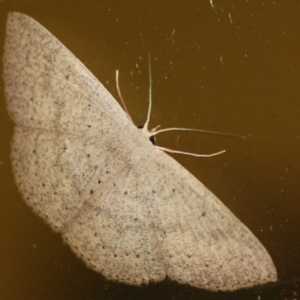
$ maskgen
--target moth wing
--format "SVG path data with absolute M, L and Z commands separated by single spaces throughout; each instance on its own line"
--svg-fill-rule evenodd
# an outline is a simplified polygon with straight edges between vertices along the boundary
M 101 133 L 103 139 L 111 139 L 110 134 L 115 135 L 130 122 L 120 106 L 105 88 L 94 76 L 65 46 L 40 24 L 26 15 L 14 12 L 8 14 L 5 43 L 4 60 L 4 71 L 5 89 L 8 108 L 14 121 L 20 126 L 25 126 L 48 129 L 57 131 L 91 135 Z
M 119 143 L 119 139 L 124 139 L 126 128 L 134 128 L 119 105 L 104 87 L 77 58 L 46 29 L 33 19 L 22 13 L 9 13 L 7 22 L 4 57 L 4 72 L 5 88 L 8 108 L 11 115 L 16 124 L 13 142 L 12 160 L 17 183 L 27 203 L 56 230 L 60 230 L 77 208 L 82 203 L 85 190 L 89 188 L 89 183 L 96 169 L 100 167 L 108 151 Z
M 164 279 L 167 271 L 160 243 L 158 239 L 151 208 L 151 203 L 152 186 L 144 184 L 144 180 L 147 176 L 147 158 L 149 162 L 155 151 L 151 143 L 147 140 L 135 129 L 137 134 L 136 138 L 121 144 L 109 153 L 102 167 L 98 169 L 97 176 L 93 179 L 95 183 L 86 200 L 64 229 L 62 234 L 65 240 L 77 255 L 83 259 L 89 267 L 111 279 L 134 285 L 139 285 Z
M 160 153 L 147 169 L 148 174 L 146 182 L 155 188 L 152 199 L 147 201 L 152 202 L 151 208 L 158 237 L 167 267 L 167 275 L 174 280 L 201 288 L 212 290 L 233 290 L 277 280 L 276 270 L 271 258 L 265 248 L 246 226 L 211 192 L 200 182 L 177 162 L 165 153 Z

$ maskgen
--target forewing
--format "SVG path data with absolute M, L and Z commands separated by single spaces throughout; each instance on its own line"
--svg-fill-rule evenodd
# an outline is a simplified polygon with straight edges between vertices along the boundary
M 128 119 L 119 105 L 104 87 L 78 59 L 44 27 L 30 17 L 20 13 L 9 13 L 7 21 L 4 60 L 4 75 L 6 96 L 9 110 L 17 125 L 49 129 L 59 131 L 93 135 L 97 133 L 107 137 L 111 133 L 117 132 L 128 123 Z

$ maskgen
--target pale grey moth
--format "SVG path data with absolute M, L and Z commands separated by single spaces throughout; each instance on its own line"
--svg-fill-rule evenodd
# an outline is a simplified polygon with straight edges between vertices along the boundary
M 70 51 L 65 48 L 54 36 L 35 20 L 21 13 L 9 13 L 7 22 L 4 61 L 4 74 L 6 98 L 9 112 L 16 125 L 13 139 L 12 162 L 17 184 L 27 204 L 51 226 L 54 231 L 61 233 L 63 239 L 78 256 L 92 269 L 110 279 L 134 285 L 139 285 L 162 280 L 167 276 L 178 282 L 209 290 L 233 290 L 277 280 L 276 269 L 267 251 L 250 230 L 227 209 L 216 196 L 169 155 L 154 147 L 146 136 L 134 126 L 120 106 L 105 88 Z

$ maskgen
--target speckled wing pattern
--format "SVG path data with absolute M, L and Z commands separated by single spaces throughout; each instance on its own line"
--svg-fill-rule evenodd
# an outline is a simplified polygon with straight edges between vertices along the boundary
M 17 183 L 27 203 L 56 231 L 60 232 L 73 251 L 92 269 L 111 279 L 135 285 L 162 280 L 167 276 L 179 282 L 210 290 L 232 290 L 276 280 L 277 276 L 275 267 L 268 253 L 257 239 L 208 189 L 171 157 L 153 146 L 129 120 L 119 105 L 103 86 L 72 53 L 63 46 L 55 37 L 36 21 L 21 13 L 10 13 L 8 17 L 4 61 L 5 88 L 9 112 L 16 124 L 13 142 L 12 160 Z

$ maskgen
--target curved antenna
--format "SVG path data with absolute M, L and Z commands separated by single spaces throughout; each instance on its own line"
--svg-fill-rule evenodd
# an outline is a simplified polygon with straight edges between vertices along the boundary
M 157 127 L 152 130 L 151 131 L 151 135 L 154 136 L 160 133 L 168 131 L 188 131 L 199 132 L 207 134 L 211 134 L 215 135 L 231 137 L 236 138 L 246 139 L 246 137 L 241 135 L 232 134 L 220 132 L 207 130 L 198 129 L 188 128 L 168 128 L 157 130 L 156 129 Z
M 159 146 L 155 146 L 156 148 L 164 151 L 165 152 L 180 154 L 191 156 L 198 157 L 209 157 L 216 156 L 222 154 L 226 152 L 226 150 L 221 150 L 221 151 L 209 154 L 201 154 L 190 152 L 182 151 L 178 150 L 174 150 L 169 148 Z
M 128 111 L 127 107 L 123 98 L 121 92 L 119 85 L 119 72 L 120 71 L 116 70 L 116 86 L 118 93 L 119 97 L 121 101 L 126 114 L 129 119 L 129 120 L 133 121 L 132 120 Z
M 148 133 L 148 127 L 150 119 L 150 117 L 152 106 L 152 80 L 151 63 L 151 56 L 152 55 L 148 54 L 148 59 L 149 77 L 149 103 L 147 117 L 146 121 L 143 128 L 144 133 Z

